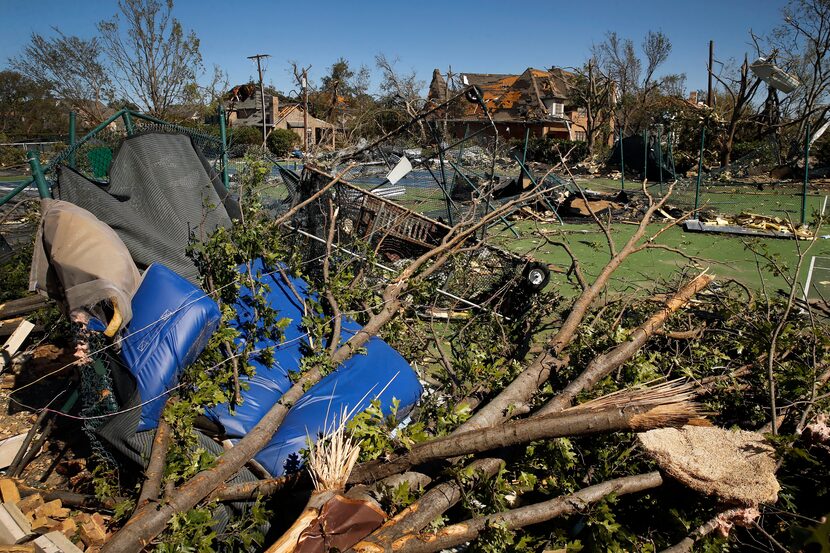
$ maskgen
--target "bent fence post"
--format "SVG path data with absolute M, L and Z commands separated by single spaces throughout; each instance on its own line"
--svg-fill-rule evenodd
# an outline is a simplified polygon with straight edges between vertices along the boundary
M 51 196 L 48 184 L 45 179 L 38 152 L 34 151 L 28 151 L 28 158 L 31 169 L 33 179 L 37 187 L 41 199 L 52 197 Z
M 124 122 L 127 135 L 130 136 L 134 133 L 134 128 L 131 114 L 129 110 L 124 110 L 122 117 Z

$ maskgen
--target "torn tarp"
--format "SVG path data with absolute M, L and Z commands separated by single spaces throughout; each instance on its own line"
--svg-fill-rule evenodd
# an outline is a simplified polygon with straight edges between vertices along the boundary
M 88 211 L 70 203 L 46 198 L 41 201 L 42 216 L 35 243 L 30 278 L 30 290 L 48 294 L 69 312 L 84 308 L 101 321 L 107 321 L 111 315 L 105 313 L 102 304 L 116 303 L 122 320 L 115 323 L 118 327 L 128 324 L 132 316 L 131 299 L 139 284 L 140 276 L 135 264 L 120 237 L 109 227 Z

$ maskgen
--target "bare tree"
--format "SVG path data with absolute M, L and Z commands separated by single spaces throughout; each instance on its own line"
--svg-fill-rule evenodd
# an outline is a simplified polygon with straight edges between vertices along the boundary
M 102 46 L 98 38 L 84 39 L 74 36 L 67 36 L 55 27 L 56 36 L 49 38 L 36 33 L 32 34 L 29 43 L 24 49 L 21 55 L 11 60 L 12 67 L 36 83 L 48 89 L 55 98 L 65 101 L 72 108 L 91 120 L 101 120 L 105 117 L 106 105 L 113 97 L 111 82 L 102 61 Z
M 655 77 L 658 69 L 664 64 L 671 52 L 672 46 L 668 37 L 661 32 L 648 31 L 641 45 L 642 59 L 638 54 L 633 41 L 621 38 L 616 32 L 609 32 L 604 42 L 594 46 L 592 56 L 603 73 L 615 83 L 616 91 L 615 117 L 618 126 L 624 132 L 636 132 L 649 125 L 651 117 L 649 111 L 655 97 L 665 83 L 676 93 L 677 83 L 682 83 L 683 79 L 682 75 L 669 75 L 659 78 Z
M 750 77 L 748 60 L 746 56 L 737 76 L 731 77 L 718 75 L 713 73 L 714 78 L 721 84 L 728 94 L 729 98 L 727 122 L 725 132 L 720 150 L 720 164 L 722 168 L 730 163 L 735 137 L 739 126 L 747 122 L 749 109 L 761 82 L 760 79 Z
M 420 92 L 424 85 L 423 81 L 418 80 L 415 71 L 405 74 L 397 72 L 395 68 L 396 60 L 389 60 L 385 54 L 381 53 L 375 56 L 376 65 L 381 72 L 382 78 L 380 89 L 394 104 L 402 107 L 409 118 L 413 118 L 418 115 L 423 103 Z M 418 122 L 422 140 L 426 138 L 426 130 L 422 121 Z
M 103 47 L 111 67 L 114 80 L 123 96 L 152 114 L 158 116 L 163 116 L 170 106 L 185 99 L 188 88 L 195 82 L 202 69 L 202 59 L 199 50 L 199 41 L 193 31 L 186 34 L 180 22 L 172 16 L 173 0 L 119 0 L 119 14 L 98 24 Z
M 603 74 L 597 65 L 596 60 L 592 58 L 581 68 L 575 69 L 576 77 L 571 90 L 572 96 L 577 106 L 585 111 L 586 122 L 584 130 L 588 151 L 593 154 L 597 140 L 607 136 L 611 131 L 612 111 L 615 87 L 613 82 L 607 75 Z

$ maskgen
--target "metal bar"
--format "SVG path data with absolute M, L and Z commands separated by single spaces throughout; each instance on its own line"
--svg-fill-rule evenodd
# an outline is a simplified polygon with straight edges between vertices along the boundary
M 448 190 L 445 168 L 445 161 L 444 157 L 445 151 L 441 143 L 441 138 L 435 124 L 429 121 L 428 125 L 435 141 L 438 149 L 439 162 L 440 166 L 441 180 L 440 187 L 444 196 L 449 224 L 453 225 L 452 211 L 451 206 L 451 201 Z
M 69 146 L 71 150 L 69 158 L 69 165 L 72 169 L 76 169 L 76 153 L 75 148 L 77 140 L 76 131 L 76 111 L 70 111 L 69 116 Z
M 229 187 L 228 158 L 227 147 L 227 137 L 225 115 L 224 107 L 220 104 L 218 108 L 218 112 L 220 131 L 221 148 L 222 170 L 222 177 L 224 188 L 228 191 Z
M 669 144 L 669 157 L 671 161 L 671 165 L 672 173 L 676 181 L 677 178 L 675 161 L 673 155 L 673 147 L 674 133 L 672 128 L 669 134 L 668 146 Z
M 48 184 L 45 179 L 42 166 L 41 165 L 38 152 L 32 151 L 28 151 L 28 158 L 32 173 L 32 177 L 37 186 L 40 197 L 42 199 L 51 197 L 51 195 Z
M 35 182 L 33 178 L 30 178 L 22 182 L 6 195 L 0 199 L 0 206 L 4 205 L 17 195 L 23 190 Z
M 699 155 L 698 173 L 697 177 L 695 195 L 695 200 L 694 209 L 696 213 L 699 207 L 700 188 L 702 176 L 702 169 L 703 157 L 705 141 L 705 126 L 703 126 L 701 130 L 701 143 Z
M 423 165 L 431 175 L 433 179 L 441 190 L 445 197 L 452 203 L 449 192 L 444 188 L 441 182 L 438 178 L 434 173 L 428 163 L 424 163 Z M 448 216 L 450 216 L 449 224 L 452 225 L 451 212 L 448 208 Z
M 540 196 L 542 200 L 546 203 L 551 210 L 559 221 L 560 225 L 564 225 L 564 223 L 560 216 L 559 217 L 558 211 L 547 199 L 543 193 Z M 514 158 L 520 165 L 523 171 L 527 172 L 528 176 L 535 188 L 539 185 L 524 165 L 515 155 Z
M 124 110 L 123 115 L 123 119 L 125 126 L 126 132 L 128 136 L 132 135 L 134 132 L 134 127 L 130 110 Z
M 809 175 L 809 163 L 810 141 L 810 123 L 808 119 L 806 124 L 805 135 L 804 160 L 804 176 L 802 193 L 801 212 L 801 224 L 806 225 L 806 212 L 807 208 L 806 203 L 808 189 Z

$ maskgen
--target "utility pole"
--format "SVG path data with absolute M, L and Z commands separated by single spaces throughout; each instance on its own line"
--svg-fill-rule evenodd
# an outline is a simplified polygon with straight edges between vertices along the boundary
M 270 57 L 270 54 L 255 54 L 257 55 L 248 56 L 248 59 L 256 59 L 259 79 L 259 85 L 261 97 L 262 132 L 263 136 L 262 146 L 265 148 L 267 135 L 266 125 L 265 102 L 262 71 L 261 66 L 261 59 Z
M 713 93 L 713 73 L 714 51 L 714 41 L 710 39 L 709 44 L 709 51 L 708 74 L 708 82 L 707 105 L 709 108 L 713 107 L 714 100 Z
M 307 68 L 304 68 L 302 75 L 302 82 L 304 97 L 304 152 L 308 152 L 308 89 Z

